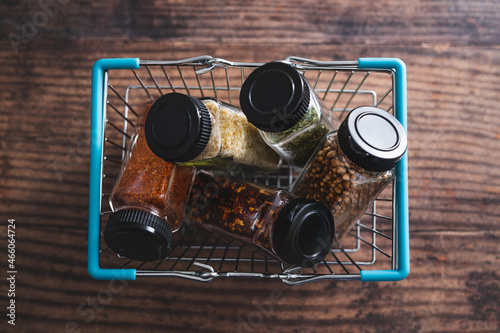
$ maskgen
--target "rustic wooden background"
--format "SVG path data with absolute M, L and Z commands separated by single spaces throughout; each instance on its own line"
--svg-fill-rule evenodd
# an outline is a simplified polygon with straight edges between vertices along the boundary
M 1 332 L 198 332 L 394 332 L 467 331 L 496 332 L 500 331 L 500 110 L 500 1 L 317 1 L 307 0 L 173 1 L 3 0 L 0 4 L 0 153 L 1 271 L 6 271 L 6 219 L 17 219 L 17 327 L 7 327 L 5 313 L 7 287 L 3 272 L 0 295 Z M 112 299 L 104 298 L 110 284 L 90 278 L 86 270 L 86 252 L 89 157 L 82 148 L 90 129 L 90 69 L 95 60 L 104 57 L 135 57 L 154 59 L 178 59 L 203 54 L 243 61 L 267 61 L 291 55 L 327 60 L 376 56 L 399 57 L 408 64 L 409 173 L 411 238 L 411 273 L 405 281 L 390 283 L 323 282 L 290 288 L 276 281 L 221 279 L 205 284 L 176 279 L 140 279 L 125 286 L 113 285 Z M 259 317 L 257 304 L 268 302 L 276 293 L 281 296 L 273 308 Z M 53 168 L 54 162 L 68 166 L 60 182 Z M 10 41 L 14 33 L 23 40 L 17 44 Z M 30 31 L 28 22 L 36 24 Z

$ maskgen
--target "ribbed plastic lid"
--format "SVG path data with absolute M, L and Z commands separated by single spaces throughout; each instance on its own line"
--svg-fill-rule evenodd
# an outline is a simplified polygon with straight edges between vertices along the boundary
M 162 96 L 153 104 L 148 114 L 145 125 L 145 134 L 148 145 L 153 153 L 165 160 L 169 162 L 187 162 L 197 157 L 205 148 L 210 138 L 211 128 L 211 120 L 209 111 L 203 103 L 198 99 L 194 97 L 178 93 L 171 93 Z
M 114 251 L 120 255 L 134 260 L 143 261 L 154 261 L 163 258 L 167 253 L 170 248 L 170 242 L 172 237 L 172 233 L 170 228 L 165 221 L 153 214 L 144 211 L 133 209 L 125 209 L 112 213 L 109 217 L 107 226 L 104 235 L 104 239 L 107 245 Z
M 243 84 L 240 94 L 240 105 L 249 122 L 261 130 L 268 132 L 279 132 L 284 131 L 292 127 L 300 121 L 307 112 L 310 99 L 310 90 L 308 84 L 300 73 L 289 65 L 281 62 L 270 62 L 254 70 L 248 77 Z
M 407 136 L 403 127 L 396 118 L 384 110 L 370 106 L 363 106 L 355 109 L 350 112 L 339 128 L 338 133 L 338 139 L 340 147 L 346 156 L 355 164 L 367 170 L 375 172 L 382 172 L 392 169 L 401 158 L 407 149 Z
M 311 267 L 323 260 L 329 252 L 333 241 L 335 228 L 333 217 L 330 211 L 324 204 L 311 200 L 299 198 L 293 200 L 286 205 L 279 214 L 274 225 L 272 238 L 274 250 L 283 261 L 303 267 Z

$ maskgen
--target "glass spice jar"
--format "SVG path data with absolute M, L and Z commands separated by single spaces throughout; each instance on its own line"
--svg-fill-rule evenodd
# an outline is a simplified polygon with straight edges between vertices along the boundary
M 144 109 L 135 126 L 135 131 L 132 137 L 117 180 L 111 192 L 109 202 L 113 212 L 109 217 L 104 235 L 104 239 L 107 245 L 118 254 L 131 259 L 143 261 L 149 261 L 161 259 L 169 251 L 172 234 L 180 228 L 182 221 L 182 216 L 194 173 L 194 168 L 177 166 L 158 157 L 150 150 L 146 142 L 144 126 L 145 120 L 152 104 L 148 104 Z
M 334 231 L 334 224 L 331 212 L 323 204 L 307 199 L 301 199 L 288 192 L 258 184 L 241 181 L 228 176 L 222 173 L 198 170 L 188 200 L 184 220 L 186 224 L 238 240 L 251 245 L 266 252 L 273 257 L 288 263 L 304 267 L 309 267 L 323 260 L 328 253 L 333 241 Z
M 303 168 L 326 134 L 337 129 L 338 125 L 331 122 L 325 115 L 328 110 L 316 95 L 304 76 L 288 64 L 281 62 L 272 62 L 259 67 L 250 74 L 243 84 L 240 95 L 240 104 L 249 121 L 258 128 L 265 141 L 285 160 L 291 165 L 299 168 Z
M 404 154 L 407 148 L 407 137 L 404 129 L 397 119 L 385 111 L 374 107 L 366 106 L 357 108 L 350 112 L 339 128 L 338 132 L 328 134 L 318 148 L 314 156 L 292 186 L 292 192 L 298 196 L 322 202 L 332 210 L 335 221 L 336 238 L 341 239 L 362 215 L 366 209 L 394 177 L 394 167 Z
M 209 98 L 200 100 L 194 97 L 178 93 L 170 93 L 159 98 L 152 107 L 146 121 L 146 138 L 149 146 L 154 153 L 166 161 L 173 162 L 177 164 L 205 167 L 223 167 L 230 161 L 245 165 L 268 169 L 275 169 L 279 167 L 280 157 L 263 141 L 255 127 L 248 122 L 244 114 L 237 108 L 217 100 Z

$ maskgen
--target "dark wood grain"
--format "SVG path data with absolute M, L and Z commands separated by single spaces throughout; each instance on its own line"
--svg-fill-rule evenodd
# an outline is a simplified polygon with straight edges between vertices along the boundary
M 24 18 L 31 22 L 40 22 L 41 28 L 36 37 L 63 40 L 79 38 L 99 40 L 143 40 L 158 41 L 162 40 L 200 42 L 236 42 L 280 44 L 320 44 L 327 43 L 332 45 L 353 44 L 391 44 L 452 43 L 472 45 L 489 45 L 498 43 L 500 5 L 494 1 L 456 2 L 451 0 L 443 1 L 422 1 L 402 2 L 394 0 L 364 2 L 360 1 L 267 1 L 262 0 L 242 1 L 215 0 L 208 3 L 204 1 L 120 1 L 94 2 L 82 0 L 59 0 L 66 5 L 47 6 L 47 24 L 43 19 L 44 7 L 36 0 L 30 0 L 17 3 L 5 1 L 0 6 L 3 20 L 0 27 L 6 36 L 10 32 L 19 33 Z M 47 0 L 42 3 L 57 3 L 56 0 Z
M 497 109 L 500 90 L 500 47 L 498 37 L 500 3 L 494 2 L 392 2 L 326 2 L 300 1 L 282 2 L 242 1 L 193 2 L 113 1 L 101 3 L 75 0 L 65 5 L 16 54 L 7 38 L 0 40 L 0 210 L 2 219 L 15 218 L 18 226 L 17 241 L 19 271 L 17 285 L 18 318 L 16 328 L 7 327 L 3 313 L 0 331 L 39 332 L 63 332 L 74 324 L 83 332 L 134 332 L 153 331 L 186 332 L 386 332 L 474 331 L 495 332 L 500 330 L 500 249 L 500 122 Z M 90 69 L 95 60 L 105 57 L 139 57 L 143 59 L 178 59 L 204 54 L 235 60 L 263 62 L 294 55 L 324 60 L 353 59 L 365 56 L 402 58 L 408 68 L 408 98 L 411 273 L 405 281 L 389 283 L 321 282 L 290 288 L 277 281 L 254 279 L 218 279 L 206 284 L 177 279 L 145 278 L 129 282 L 121 291 L 121 285 L 91 279 L 86 270 L 88 187 L 88 136 L 90 125 Z M 38 1 L 5 1 L 0 4 L 0 28 L 5 36 L 16 29 L 11 22 L 22 23 L 21 16 L 30 19 L 40 8 Z M 259 310 L 259 304 L 269 305 L 273 291 L 282 296 L 271 310 Z M 94 310 L 90 305 L 98 298 L 106 304 Z M 3 279 L 0 301 L 4 307 L 6 285 Z M 6 223 L 0 223 L 0 235 L 6 235 Z M 5 236 L 1 236 L 0 245 L 5 248 Z M 63 166 L 64 173 L 54 171 Z

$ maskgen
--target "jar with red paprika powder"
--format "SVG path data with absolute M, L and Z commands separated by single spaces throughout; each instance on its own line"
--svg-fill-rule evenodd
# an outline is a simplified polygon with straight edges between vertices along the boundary
M 107 227 L 104 234 L 104 239 L 108 246 L 118 254 L 131 259 L 143 261 L 149 261 L 161 259 L 169 251 L 172 234 L 181 227 L 182 216 L 194 173 L 194 168 L 189 167 L 177 166 L 158 157 L 149 148 L 146 141 L 144 127 L 145 120 L 151 105 L 149 104 L 144 109 L 137 122 L 119 175 L 110 195 L 110 205 L 113 211 L 108 220 Z

